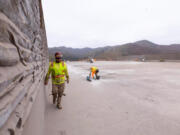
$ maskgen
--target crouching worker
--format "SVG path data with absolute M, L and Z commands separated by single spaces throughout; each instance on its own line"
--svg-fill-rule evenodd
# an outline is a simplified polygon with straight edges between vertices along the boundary
M 62 109 L 61 103 L 61 99 L 64 93 L 63 94 L 65 87 L 65 76 L 67 80 L 67 83 L 69 83 L 69 77 L 67 68 L 66 64 L 62 59 L 62 54 L 58 52 L 56 53 L 55 54 L 55 62 L 51 62 L 49 66 L 49 68 L 45 78 L 45 85 L 49 84 L 48 83 L 48 80 L 51 74 L 52 82 L 52 92 L 53 100 L 53 104 L 56 104 L 56 100 L 57 102 L 57 107 L 58 109 Z
M 100 76 L 98 76 L 99 70 L 97 67 L 91 67 L 90 70 L 89 78 L 93 77 L 91 78 L 95 79 L 100 79 Z

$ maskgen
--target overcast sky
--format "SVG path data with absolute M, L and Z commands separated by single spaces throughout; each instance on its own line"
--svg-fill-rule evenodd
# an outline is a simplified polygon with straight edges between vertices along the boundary
M 46 31 L 48 40 L 49 47 L 60 46 L 74 47 L 78 48 L 87 47 L 97 47 L 111 45 L 116 45 L 146 39 L 159 44 L 165 44 L 180 43 L 180 0 L 42 0 L 43 4 L 44 15 L 46 27 Z

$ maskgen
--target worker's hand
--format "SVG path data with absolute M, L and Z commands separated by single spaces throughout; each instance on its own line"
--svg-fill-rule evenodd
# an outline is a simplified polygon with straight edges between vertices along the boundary
M 47 85 L 48 83 L 48 81 L 44 81 L 44 85 Z
M 69 79 L 68 77 L 67 82 L 69 85 Z

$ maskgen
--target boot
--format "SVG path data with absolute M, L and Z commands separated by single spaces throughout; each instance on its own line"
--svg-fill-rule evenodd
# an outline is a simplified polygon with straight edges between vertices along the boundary
M 61 96 L 58 95 L 57 102 L 57 106 L 55 106 L 59 109 L 62 109 L 61 102 Z
M 62 106 L 59 104 L 58 103 L 56 107 L 59 109 L 62 109 Z
M 57 103 L 56 102 L 56 96 L 57 98 L 56 94 L 53 94 L 53 104 Z

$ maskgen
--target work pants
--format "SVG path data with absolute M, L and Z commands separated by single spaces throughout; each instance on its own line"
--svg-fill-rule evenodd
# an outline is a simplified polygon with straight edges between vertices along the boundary
M 65 87 L 65 83 L 61 83 L 63 84 L 57 84 L 59 85 L 55 84 L 54 85 L 53 83 L 52 88 L 53 102 L 57 100 L 57 105 L 61 105 L 61 100 Z

